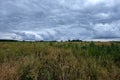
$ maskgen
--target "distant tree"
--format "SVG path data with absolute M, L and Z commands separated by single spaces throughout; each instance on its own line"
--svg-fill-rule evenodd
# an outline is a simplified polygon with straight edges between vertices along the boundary
M 68 42 L 82 42 L 82 40 L 78 40 L 80 39 L 76 40 L 68 40 Z

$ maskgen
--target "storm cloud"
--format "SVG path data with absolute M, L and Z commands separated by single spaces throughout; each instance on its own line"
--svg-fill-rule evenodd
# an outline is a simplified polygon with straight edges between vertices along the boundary
M 120 1 L 118 0 L 0 0 L 0 38 L 3 39 L 8 39 L 27 40 L 59 40 L 78 39 L 84 40 L 97 39 L 119 39 L 120 37 Z

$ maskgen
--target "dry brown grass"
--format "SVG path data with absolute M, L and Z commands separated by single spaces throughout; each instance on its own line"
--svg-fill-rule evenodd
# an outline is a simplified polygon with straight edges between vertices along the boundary
M 119 47 L 120 49 L 120 44 L 118 43 L 99 43 L 98 42 L 94 44 L 94 43 L 85 42 L 75 43 L 68 43 L 47 42 L 49 43 L 41 42 L 43 43 L 35 42 L 15 42 L 11 43 L 7 42 L 2 42 L 4 43 L 0 43 L 0 80 L 120 80 L 120 60 L 119 62 L 120 57 L 119 53 L 120 53 Z M 114 47 L 116 48 L 114 50 L 113 47 Z M 112 47 L 111 44 L 114 46 Z M 118 47 L 118 51 L 117 49 Z

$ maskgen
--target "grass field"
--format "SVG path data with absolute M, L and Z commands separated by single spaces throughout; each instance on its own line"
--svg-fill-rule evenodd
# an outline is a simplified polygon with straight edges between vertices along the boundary
M 120 80 L 120 42 L 0 42 L 0 80 Z

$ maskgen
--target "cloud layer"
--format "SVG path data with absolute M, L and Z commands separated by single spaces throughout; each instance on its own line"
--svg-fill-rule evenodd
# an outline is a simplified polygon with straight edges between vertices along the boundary
M 120 38 L 120 15 L 119 17 L 120 11 L 120 1 L 118 0 L 52 0 L 54 1 L 46 0 L 0 0 L 0 33 L 1 39 L 9 39 L 28 40 L 59 40 L 78 39 L 86 40 L 93 39 L 109 39 L 107 38 L 113 39 Z

